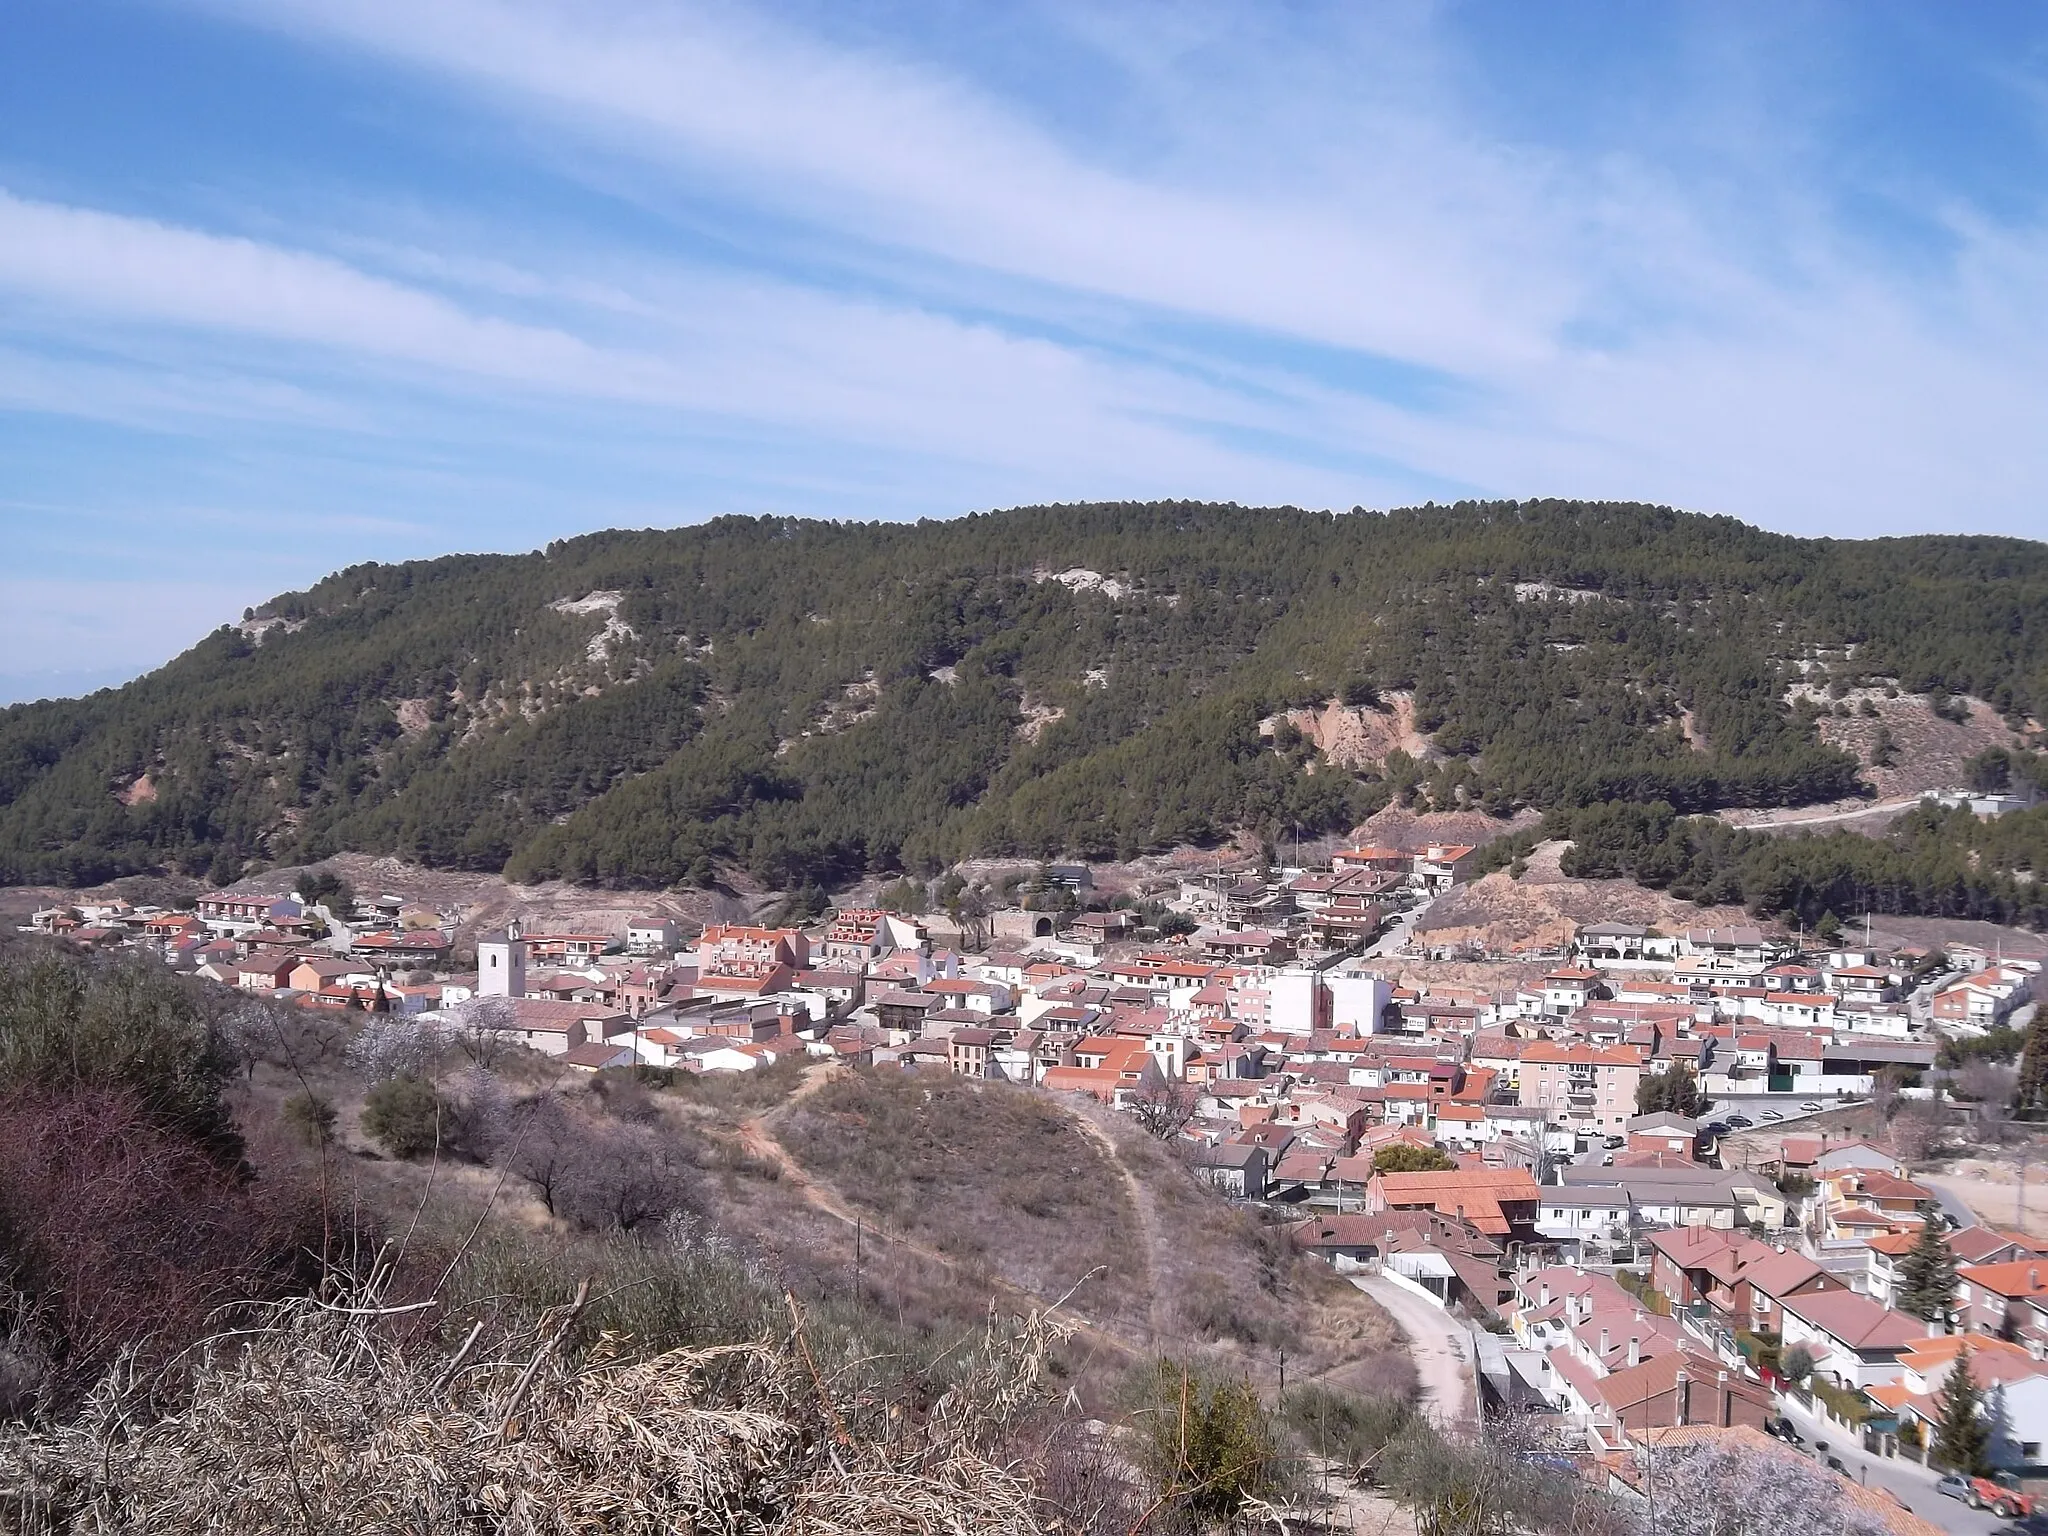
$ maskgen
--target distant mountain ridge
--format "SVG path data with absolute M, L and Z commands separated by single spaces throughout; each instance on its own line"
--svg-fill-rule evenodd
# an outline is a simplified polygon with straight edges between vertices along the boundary
M 455 868 L 633 886 L 707 882 L 725 865 L 787 889 L 987 853 L 1113 857 L 1249 830 L 1268 837 L 1347 826 L 1394 798 L 1501 810 L 1665 799 L 1680 811 L 1810 802 L 1856 792 L 1860 765 L 1784 700 L 1792 681 L 1975 696 L 2022 724 L 2048 703 L 2048 545 L 1986 536 L 1807 541 L 1656 506 L 1540 501 L 1344 514 L 1185 503 L 1043 506 L 912 525 L 725 518 L 689 529 L 591 534 L 534 553 L 357 566 L 270 603 L 123 689 L 0 710 L 0 881 L 78 883 L 162 868 L 221 878 L 354 848 Z M 1337 701 L 1388 711 L 1388 736 L 1430 746 L 1340 767 L 1278 714 Z

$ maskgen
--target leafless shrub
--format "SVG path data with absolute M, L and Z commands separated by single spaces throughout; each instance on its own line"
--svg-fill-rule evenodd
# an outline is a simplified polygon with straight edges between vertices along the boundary
M 260 999 L 238 1005 L 219 1024 L 223 1039 L 236 1054 L 247 1073 L 260 1064 L 292 1072 L 304 1072 L 341 1059 L 352 1037 L 352 1019 L 362 1017 L 353 1010 L 301 1007 Z
M 1126 1536 L 1147 1526 L 1148 1498 L 1125 1458 L 1115 1449 L 1106 1430 L 1087 1424 L 1068 1414 L 1049 1415 L 1016 1451 L 1030 1470 L 1049 1529 L 1064 1536 Z
M 153 1419 L 134 1374 L 111 1376 L 73 1423 L 0 1440 L 0 1525 L 34 1536 L 73 1532 L 435 1530 L 554 1536 L 597 1529 L 626 1532 L 961 1533 L 1026 1536 L 1049 1523 L 1022 1467 L 991 1454 L 1040 1402 L 1048 1350 L 1063 1332 L 1041 1315 L 989 1324 L 982 1344 L 929 1414 L 897 1418 L 890 1435 L 856 1435 L 848 1429 L 859 1406 L 814 1349 L 793 1299 L 788 1331 L 772 1338 L 622 1360 L 601 1347 L 576 1357 L 563 1347 L 588 1292 L 524 1330 L 493 1334 L 479 1324 L 454 1355 L 397 1334 L 375 1286 L 279 1306 L 266 1326 L 222 1338 L 204 1352 L 181 1412 Z
M 319 1222 L 302 1192 L 287 1178 L 248 1184 L 210 1158 L 201 1146 L 159 1126 L 133 1094 L 88 1088 L 71 1092 L 19 1090 L 0 1097 L 0 1229 L 5 1231 L 16 1295 L 0 1312 L 0 1329 L 20 1354 L 62 1362 L 51 1384 L 59 1396 L 90 1383 L 118 1352 L 148 1343 L 172 1351 L 201 1335 L 211 1312 L 229 1303 L 273 1295 L 292 1278 L 294 1254 L 304 1242 L 319 1248 Z
M 454 1154 L 477 1162 L 490 1163 L 500 1148 L 512 1101 L 503 1081 L 488 1070 L 472 1066 L 455 1077 L 443 1099 L 442 1145 Z
M 530 1185 L 549 1213 L 587 1230 L 632 1229 L 689 1207 L 694 1164 L 676 1138 L 651 1125 L 598 1122 L 577 1113 L 559 1096 L 550 1092 L 512 1107 L 498 1136 L 501 1166 Z

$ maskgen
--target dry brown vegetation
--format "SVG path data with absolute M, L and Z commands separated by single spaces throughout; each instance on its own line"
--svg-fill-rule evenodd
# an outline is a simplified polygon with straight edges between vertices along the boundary
M 1096 1529 L 1105 1499 L 1065 1506 L 1053 1493 L 1075 1481 L 1044 1477 L 1054 1440 L 1033 1417 L 1044 1405 L 1047 1352 L 1060 1330 L 1042 1316 L 989 1320 L 936 1402 L 921 1400 L 908 1376 L 883 1386 L 813 1329 L 793 1297 L 779 1333 L 635 1355 L 619 1337 L 579 1349 L 573 1337 L 591 1298 L 588 1278 L 570 1301 L 508 1326 L 480 1318 L 452 1355 L 415 1322 L 427 1307 L 397 1301 L 384 1266 L 365 1284 L 283 1304 L 266 1321 L 209 1343 L 174 1415 L 147 1412 L 148 1382 L 116 1376 L 67 1424 L 0 1438 L 0 1511 L 7 1529 L 28 1533 L 184 1531 L 474 1531 L 519 1536 L 592 1531 L 1017 1532 Z
M 1144 1316 L 1144 1256 L 1135 1232 L 1137 1219 L 1120 1181 L 1068 1116 L 1048 1098 L 947 1075 L 880 1076 L 855 1073 L 814 1093 L 777 1127 L 777 1136 L 804 1167 L 884 1224 L 958 1259 L 983 1262 L 1031 1292 L 1054 1297 L 1076 1289 L 1076 1302 L 1098 1316 Z
M 1653 926 L 1669 934 L 1688 928 L 1755 922 L 1741 907 L 1697 905 L 1620 879 L 1574 880 L 1555 872 L 1555 861 L 1532 858 L 1530 873 L 1519 881 L 1503 871 L 1454 888 L 1436 901 L 1417 926 L 1421 941 L 1432 948 L 1470 946 L 1487 953 L 1561 950 L 1573 937 L 1579 925 L 1595 922 L 1628 922 Z
M 1816 721 L 1822 741 L 1853 753 L 1865 764 L 1863 776 L 1883 799 L 1960 786 L 1964 761 L 1989 747 L 2014 747 L 2022 741 L 1986 701 L 1966 698 L 1970 718 L 1962 724 L 1935 714 L 1929 698 L 1910 695 L 1887 697 L 1881 689 L 1851 689 L 1839 702 L 1820 694 L 1818 698 L 1831 709 Z M 1880 729 L 1889 731 L 1894 750 L 1888 763 L 1877 765 L 1874 755 Z M 1815 696 L 1815 689 L 1794 689 L 1792 697 Z M 1837 702 L 1847 709 L 1846 715 L 1831 712 Z
M 809 1096 L 777 1129 L 805 1171 L 827 1181 L 845 1203 L 918 1242 L 1032 1294 L 1052 1298 L 1075 1286 L 1071 1308 L 1140 1353 L 1196 1351 L 1272 1384 L 1285 1350 L 1291 1381 L 1320 1374 L 1373 1391 L 1405 1391 L 1414 1378 L 1400 1335 L 1377 1305 L 1319 1263 L 1291 1253 L 1276 1230 L 1218 1197 L 1161 1144 L 1141 1134 L 1128 1120 L 1029 1089 L 933 1074 L 910 1075 L 849 1074 Z

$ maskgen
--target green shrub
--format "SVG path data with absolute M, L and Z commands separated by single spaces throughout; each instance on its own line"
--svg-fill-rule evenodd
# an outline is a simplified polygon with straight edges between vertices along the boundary
M 442 1142 L 442 1103 L 432 1084 L 413 1077 L 393 1077 L 369 1090 L 360 1123 L 365 1134 L 380 1144 L 391 1157 L 410 1160 L 434 1153 Z
M 1354 1467 L 1372 1459 L 1384 1445 L 1404 1433 L 1419 1417 L 1417 1409 L 1406 1398 L 1393 1395 L 1362 1396 L 1314 1384 L 1289 1392 L 1281 1405 L 1282 1421 L 1310 1453 Z
M 1277 1484 L 1280 1461 L 1273 1421 L 1246 1379 L 1204 1375 L 1185 1363 L 1161 1359 L 1148 1374 L 1133 1422 L 1136 1433 L 1135 1460 L 1152 1485 L 1164 1512 L 1188 1530 L 1232 1521 L 1248 1499 L 1261 1496 Z
M 212 1015 L 212 996 L 204 988 L 140 957 L 98 961 L 54 953 L 29 953 L 0 966 L 0 1089 L 33 1088 L 62 1092 L 91 1087 L 133 1095 L 154 1121 L 201 1144 L 219 1160 L 237 1161 L 242 1149 L 223 1096 L 236 1065 L 234 1054 Z
M 337 1113 L 329 1100 L 308 1091 L 288 1098 L 282 1106 L 282 1119 L 294 1135 L 310 1146 L 322 1146 L 331 1139 Z
M 1853 1425 L 1860 1425 L 1870 1413 L 1870 1404 L 1860 1391 L 1836 1387 L 1826 1382 L 1814 1381 L 1810 1383 L 1812 1394 L 1825 1403 L 1837 1417 Z

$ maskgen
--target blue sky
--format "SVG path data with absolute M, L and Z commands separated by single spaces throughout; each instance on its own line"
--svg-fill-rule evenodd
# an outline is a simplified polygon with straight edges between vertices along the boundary
M 1009 3 L 710 5 L 620 0 L 8 0 L 0 44 L 0 699 L 85 688 L 147 670 L 248 605 L 353 561 L 534 546 L 588 528 L 679 524 L 730 511 L 894 519 L 1045 500 L 1177 496 L 1350 508 L 1489 494 L 1646 498 L 1815 534 L 2048 531 L 2048 9 L 2024 4 L 1613 4 Z

